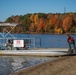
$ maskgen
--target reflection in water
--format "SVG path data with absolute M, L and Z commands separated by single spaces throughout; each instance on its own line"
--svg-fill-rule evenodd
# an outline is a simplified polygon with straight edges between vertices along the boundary
M 1 56 L 0 59 L 0 75 L 7 75 L 14 71 L 21 70 L 19 69 L 30 67 L 28 66 L 32 66 L 46 61 L 51 61 L 57 59 L 54 57 L 38 57 L 34 56 L 36 57 L 32 57 L 28 56 L 30 57 L 26 56 Z

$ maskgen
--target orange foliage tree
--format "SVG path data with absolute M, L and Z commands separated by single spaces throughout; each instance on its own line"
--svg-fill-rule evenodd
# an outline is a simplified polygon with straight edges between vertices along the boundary
M 72 17 L 68 16 L 63 20 L 63 27 L 65 32 L 68 32 L 71 28 L 73 25 L 73 21 Z
M 39 23 L 37 30 L 38 32 L 42 31 L 42 33 L 45 25 L 45 22 L 43 18 L 40 18 Z

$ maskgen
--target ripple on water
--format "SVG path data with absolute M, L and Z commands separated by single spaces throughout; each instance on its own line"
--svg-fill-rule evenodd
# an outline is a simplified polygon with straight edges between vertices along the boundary
M 27 68 L 27 67 L 35 65 L 43 62 L 55 60 L 57 58 L 53 57 L 38 57 L 34 56 L 36 57 L 24 56 L 3 56 L 1 57 L 0 58 L 0 75 L 7 75 L 12 72 L 15 71 L 19 70 L 23 68 Z

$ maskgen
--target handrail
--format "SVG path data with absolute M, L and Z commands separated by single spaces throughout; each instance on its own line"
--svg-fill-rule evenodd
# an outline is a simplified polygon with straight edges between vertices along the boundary
M 28 50 L 33 48 L 34 50 L 35 46 L 35 38 L 0 38 L 0 47 L 1 49 L 0 50 L 16 50 L 16 49 L 20 50 L 24 50 L 28 49 Z M 18 45 L 17 43 L 15 43 L 17 44 L 13 43 L 17 41 L 19 41 Z M 21 45 L 21 44 L 23 44 L 22 48 Z M 22 43 L 20 42 L 23 41 Z M 15 44 L 15 48 L 14 46 Z

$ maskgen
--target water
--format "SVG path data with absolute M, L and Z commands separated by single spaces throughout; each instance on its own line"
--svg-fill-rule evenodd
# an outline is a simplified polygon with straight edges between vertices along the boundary
M 12 72 L 23 68 L 27 68 L 27 67 L 42 63 L 43 62 L 53 60 L 56 58 L 52 58 L 48 57 L 49 58 L 45 57 L 30 57 L 22 56 L 24 57 L 20 56 L 0 56 L 0 75 L 7 75 Z M 54 35 L 40 34 L 15 34 L 12 36 L 19 38 L 35 38 L 35 43 L 36 45 L 35 46 L 39 48 L 39 47 L 42 48 L 40 47 L 45 48 L 67 48 L 68 46 L 67 40 L 67 36 L 65 35 Z M 72 35 L 74 38 L 76 42 L 76 35 Z M 10 37 L 10 35 L 6 36 L 9 37 Z M 1 36 L 0 36 L 1 38 L 3 37 Z
M 27 68 L 27 67 L 31 66 L 42 63 L 47 61 L 51 61 L 57 59 L 53 57 L 49 58 L 51 57 L 32 57 L 28 56 L 30 57 L 26 56 L 28 57 L 24 56 L 1 56 L 0 59 L 0 75 L 7 75 L 15 71 L 19 70 L 23 68 Z
M 15 34 L 12 36 L 19 38 L 35 38 L 35 47 L 36 47 L 40 48 L 38 47 L 46 48 L 67 48 L 68 46 L 67 40 L 67 36 L 65 35 L 58 35 L 54 34 L 56 35 L 46 34 Z M 76 42 L 76 35 L 72 35 L 74 38 Z M 6 36 L 9 37 L 11 35 Z
M 65 35 L 58 35 L 54 34 L 56 35 L 46 34 L 13 34 L 13 37 L 20 38 L 35 38 L 35 42 L 33 43 L 35 43 L 35 47 L 40 48 L 67 48 L 68 46 L 67 40 L 67 36 Z M 74 38 L 76 42 L 76 35 L 72 35 Z M 9 35 L 5 36 L 8 37 L 12 37 Z M 3 37 L 1 36 L 0 36 L 1 38 Z

